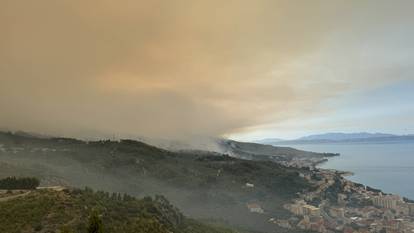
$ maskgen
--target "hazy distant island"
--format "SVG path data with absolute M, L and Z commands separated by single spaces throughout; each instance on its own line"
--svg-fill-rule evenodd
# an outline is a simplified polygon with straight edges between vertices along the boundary
M 258 140 L 253 141 L 256 143 L 259 143 L 271 145 L 283 145 L 306 144 L 312 144 L 345 143 L 384 143 L 407 142 L 414 142 L 414 135 L 400 135 L 380 133 L 370 133 L 363 132 L 359 133 L 331 133 L 317 134 L 306 136 L 291 140 L 287 140 L 276 138 L 270 138 Z

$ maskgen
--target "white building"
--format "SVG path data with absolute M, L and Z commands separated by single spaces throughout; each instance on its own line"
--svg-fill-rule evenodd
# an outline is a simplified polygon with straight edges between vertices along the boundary
M 254 184 L 250 183 L 246 183 L 245 186 L 249 188 L 254 188 L 255 187 Z
M 396 209 L 398 205 L 398 204 L 403 202 L 400 196 L 396 195 L 387 195 L 383 196 L 381 195 L 373 198 L 373 201 L 374 205 L 385 208 L 394 209 Z

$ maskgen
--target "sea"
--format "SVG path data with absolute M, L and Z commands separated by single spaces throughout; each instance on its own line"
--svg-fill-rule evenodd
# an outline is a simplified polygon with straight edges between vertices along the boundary
M 354 175 L 346 177 L 349 180 L 380 189 L 386 193 L 390 193 L 397 194 L 410 199 L 414 200 L 414 141 L 402 141 L 404 142 L 382 143 L 349 143 L 293 145 L 285 145 L 299 149 L 316 152 L 325 152 L 340 153 L 340 156 L 331 158 L 326 162 L 320 165 L 321 168 L 334 169 L 352 172 Z

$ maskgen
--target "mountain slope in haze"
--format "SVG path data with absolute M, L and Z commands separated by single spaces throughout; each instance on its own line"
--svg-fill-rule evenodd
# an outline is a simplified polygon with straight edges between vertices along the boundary
M 340 154 L 332 153 L 318 153 L 300 150 L 289 147 L 283 147 L 279 146 L 267 145 L 257 143 L 239 142 L 231 140 L 222 140 L 220 144 L 222 151 L 229 154 L 233 157 L 257 161 L 270 161 L 281 164 L 298 167 L 310 167 L 314 166 L 319 163 L 326 161 L 327 157 L 337 156 Z
M 284 139 L 276 138 L 267 138 L 263 139 L 251 141 L 254 143 L 263 144 L 270 144 L 276 142 L 284 141 Z
M 39 138 L 9 133 L 0 133 L 0 177 L 11 176 L 32 176 L 40 178 L 42 185 L 62 185 L 76 187 L 83 187 L 88 186 L 98 190 L 126 193 L 139 197 L 161 194 L 165 196 L 188 216 L 205 219 L 220 219 L 227 222 L 231 225 L 262 232 L 274 232 L 277 227 L 267 220 L 272 217 L 285 217 L 291 215 L 282 206 L 297 196 L 298 192 L 315 188 L 299 174 L 307 169 L 287 167 L 267 161 L 253 161 L 234 158 L 224 154 L 188 151 L 184 152 L 173 152 L 157 148 L 141 142 L 129 140 L 113 141 L 95 141 L 87 142 L 75 139 L 61 138 Z M 252 203 L 259 205 L 264 209 L 264 214 L 251 213 L 246 206 Z M 254 184 L 254 187 L 247 187 L 246 183 Z

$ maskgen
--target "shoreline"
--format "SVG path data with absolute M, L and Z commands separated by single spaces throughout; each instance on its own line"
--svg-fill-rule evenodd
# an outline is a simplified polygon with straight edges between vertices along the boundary
M 314 168 L 317 170 L 322 171 L 329 172 L 333 174 L 337 174 L 349 182 L 350 182 L 357 185 L 361 185 L 367 187 L 367 188 L 375 190 L 382 193 L 386 195 L 397 195 L 410 202 L 414 202 L 414 199 L 411 199 L 401 194 L 393 192 L 385 192 L 381 189 L 372 187 L 369 185 L 361 183 L 356 182 L 349 179 L 347 178 L 355 175 L 355 172 L 349 171 L 340 170 L 331 168 L 324 168 L 319 166 L 326 163 L 330 160 L 328 159 L 336 156 L 328 156 L 319 162 L 315 162 Z M 340 153 L 328 153 L 331 154 L 337 154 L 337 156 L 340 156 Z
M 296 217 L 285 219 L 279 219 L 275 221 L 279 226 L 294 229 L 312 230 L 320 233 L 347 232 L 387 232 L 386 229 L 394 229 L 390 232 L 414 232 L 414 201 L 399 195 L 385 193 L 381 190 L 359 183 L 350 180 L 346 178 L 355 174 L 352 172 L 333 169 L 315 168 L 309 172 L 307 176 L 303 176 L 316 187 L 311 190 L 303 190 L 296 199 L 292 199 L 291 203 L 284 204 L 284 208 L 292 213 Z

